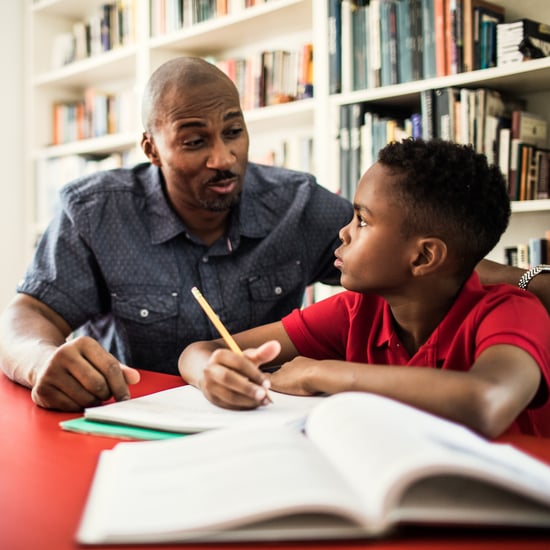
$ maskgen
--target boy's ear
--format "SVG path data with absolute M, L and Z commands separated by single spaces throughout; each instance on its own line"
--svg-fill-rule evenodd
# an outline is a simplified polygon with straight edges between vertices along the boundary
M 411 264 L 411 270 L 414 276 L 425 276 L 441 266 L 447 258 L 448 249 L 446 243 L 441 239 L 434 237 L 428 237 L 417 240 L 416 255 Z
M 141 146 L 143 151 L 151 163 L 157 166 L 161 166 L 160 158 L 155 144 L 152 135 L 145 131 L 142 135 Z

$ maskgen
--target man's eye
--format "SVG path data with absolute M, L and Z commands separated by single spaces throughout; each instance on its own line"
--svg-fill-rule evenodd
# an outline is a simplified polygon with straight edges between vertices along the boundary
M 227 131 L 226 132 L 226 136 L 230 138 L 236 138 L 240 136 L 243 132 L 243 128 L 239 127 L 235 127 L 237 128 L 232 128 Z
M 195 138 L 193 139 L 188 139 L 183 142 L 183 145 L 187 147 L 196 147 L 201 145 L 205 141 L 201 138 Z

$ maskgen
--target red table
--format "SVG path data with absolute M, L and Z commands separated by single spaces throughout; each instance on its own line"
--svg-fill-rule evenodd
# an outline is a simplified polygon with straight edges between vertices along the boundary
M 75 541 L 75 534 L 95 469 L 97 459 L 100 451 L 114 446 L 119 440 L 110 438 L 66 432 L 59 428 L 59 422 L 79 415 L 43 410 L 33 404 L 28 390 L 13 383 L 0 373 L 0 549 L 5 550 L 62 550 L 79 548 Z M 202 550 L 217 548 L 253 548 L 264 547 L 294 550 L 301 548 L 367 548 L 377 550 L 404 549 L 490 549 L 550 549 L 550 532 L 507 530 L 452 530 L 423 528 L 409 531 L 394 538 L 379 541 L 321 542 L 301 543 L 164 545 L 159 548 L 194 548 Z M 178 377 L 143 371 L 141 383 L 132 387 L 132 396 L 138 396 L 180 385 L 183 381 Z M 550 439 L 541 439 L 525 436 L 514 436 L 505 439 L 550 464 Z M 129 546 L 102 546 L 101 548 L 128 550 Z M 140 549 L 154 548 L 149 545 Z

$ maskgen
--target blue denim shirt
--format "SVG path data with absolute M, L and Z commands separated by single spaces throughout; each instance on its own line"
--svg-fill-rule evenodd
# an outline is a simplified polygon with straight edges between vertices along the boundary
M 68 184 L 61 190 L 60 207 L 40 241 L 30 266 L 18 289 L 39 299 L 60 314 L 73 329 L 92 335 L 122 361 L 137 368 L 177 374 L 177 359 L 184 347 L 193 341 L 220 337 L 193 297 L 189 289 L 197 285 L 230 332 L 235 332 L 277 320 L 301 304 L 305 287 L 316 281 L 337 284 L 340 275 L 333 265 L 333 251 L 338 243 L 338 231 L 353 215 L 351 204 L 320 186 L 311 175 L 279 168 L 248 164 L 240 205 L 232 211 L 227 235 L 208 247 L 188 232 L 165 198 L 162 177 L 158 167 L 145 163 L 130 169 L 119 169 L 86 176 Z

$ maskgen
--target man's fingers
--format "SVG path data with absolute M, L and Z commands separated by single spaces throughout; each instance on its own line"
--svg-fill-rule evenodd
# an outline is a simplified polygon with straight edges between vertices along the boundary
M 120 364 L 125 379 L 127 384 L 131 385 L 135 384 L 139 382 L 141 377 L 139 371 L 126 365 Z

